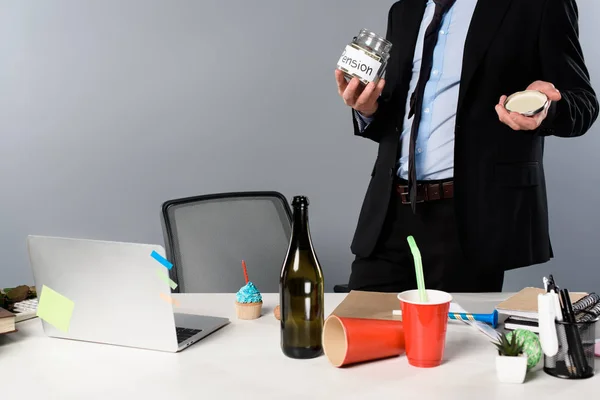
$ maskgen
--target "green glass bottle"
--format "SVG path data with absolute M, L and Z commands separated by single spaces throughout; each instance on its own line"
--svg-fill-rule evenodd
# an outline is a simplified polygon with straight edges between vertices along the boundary
M 324 319 L 324 283 L 322 271 L 314 250 L 311 239 L 308 220 L 308 199 L 303 196 L 295 196 L 292 201 L 293 213 L 293 220 L 292 233 L 286 257 L 282 269 L 280 279 L 281 345 L 282 350 L 285 355 L 292 358 L 304 359 L 317 357 L 323 353 L 322 344 L 322 334 Z

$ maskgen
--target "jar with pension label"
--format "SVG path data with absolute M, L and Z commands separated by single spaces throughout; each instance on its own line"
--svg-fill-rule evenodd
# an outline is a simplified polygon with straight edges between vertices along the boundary
M 348 79 L 356 77 L 365 85 L 371 82 L 377 82 L 384 74 L 390 54 L 392 43 L 372 32 L 363 28 L 358 36 L 354 37 L 351 43 L 347 45 L 337 63 L 337 69 L 341 70 Z

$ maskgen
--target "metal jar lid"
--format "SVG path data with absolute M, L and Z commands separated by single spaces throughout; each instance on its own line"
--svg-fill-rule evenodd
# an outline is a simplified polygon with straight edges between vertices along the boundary
M 525 91 L 517 92 L 508 97 L 503 106 L 509 111 L 518 113 L 525 116 L 533 116 L 543 111 L 548 106 L 549 100 L 545 94 L 536 90 L 527 90 Z

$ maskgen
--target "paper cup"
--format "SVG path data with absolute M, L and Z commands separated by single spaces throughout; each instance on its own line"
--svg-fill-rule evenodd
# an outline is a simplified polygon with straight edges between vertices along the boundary
M 428 303 L 420 303 L 418 290 L 404 291 L 397 296 L 401 304 L 403 325 L 404 329 L 406 354 L 410 365 L 423 368 L 435 367 L 441 364 L 444 352 L 449 308 L 452 296 L 445 292 L 434 290 L 427 290 Z
M 339 317 L 332 315 L 325 321 L 323 333 L 323 345 L 325 354 L 333 366 L 340 367 L 362 362 L 397 356 L 403 352 L 404 342 L 403 325 L 401 321 L 352 318 Z
M 261 316 L 262 306 L 262 301 L 258 303 L 238 303 L 236 300 L 235 304 L 237 317 L 244 320 L 251 320 L 259 318 Z

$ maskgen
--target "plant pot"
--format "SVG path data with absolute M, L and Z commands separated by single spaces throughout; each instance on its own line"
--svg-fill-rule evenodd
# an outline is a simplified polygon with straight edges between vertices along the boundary
M 513 356 L 504 356 L 498 355 L 496 358 L 496 370 L 499 381 L 505 383 L 523 383 L 525 379 L 527 371 L 527 355 Z

